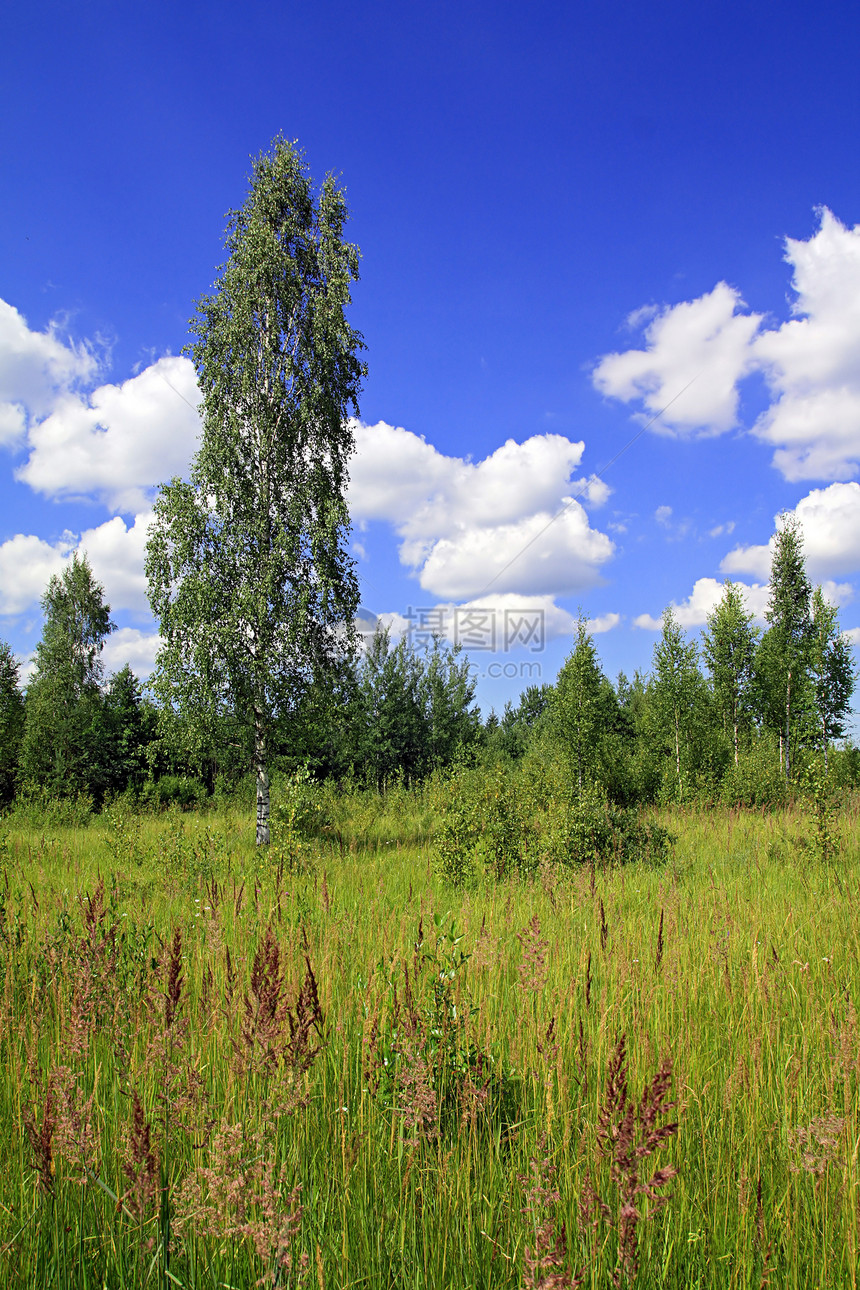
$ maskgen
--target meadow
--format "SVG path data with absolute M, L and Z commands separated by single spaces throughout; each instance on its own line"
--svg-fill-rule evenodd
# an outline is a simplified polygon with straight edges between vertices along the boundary
M 806 812 L 668 811 L 659 815 L 677 839 L 666 863 L 589 866 L 454 888 L 437 874 L 432 788 L 348 793 L 329 802 L 330 824 L 309 841 L 290 834 L 257 852 L 246 812 L 137 816 L 119 804 L 81 827 L 10 819 L 0 829 L 0 1283 L 7 1287 L 457 1287 L 855 1287 L 860 1217 L 857 996 L 860 863 L 857 802 L 844 802 L 824 856 Z

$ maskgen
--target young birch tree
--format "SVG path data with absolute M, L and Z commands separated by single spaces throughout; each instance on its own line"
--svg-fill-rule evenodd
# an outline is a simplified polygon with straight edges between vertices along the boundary
M 702 635 L 702 652 L 711 677 L 716 708 L 723 720 L 731 729 L 735 766 L 739 760 L 739 731 L 751 713 L 753 668 L 758 633 L 752 624 L 753 614 L 747 613 L 741 589 L 727 579 L 721 600 L 707 619 L 707 626 Z
M 599 746 L 602 733 L 601 720 L 602 676 L 595 647 L 584 616 L 581 612 L 577 618 L 574 648 L 559 672 L 550 714 L 550 724 L 567 758 L 580 795 L 585 785 L 593 781 L 596 776 L 599 758 Z
M 281 136 L 254 162 L 245 204 L 230 215 L 226 239 L 228 257 L 213 290 L 198 301 L 190 348 L 202 394 L 202 438 L 187 483 L 177 478 L 160 490 L 147 550 L 150 601 L 163 635 L 156 678 L 163 700 L 204 724 L 225 709 L 245 718 L 252 729 L 257 805 L 257 844 L 269 843 L 269 764 L 271 732 L 277 716 L 290 710 L 316 670 L 344 645 L 358 601 L 355 571 L 346 547 L 349 524 L 345 500 L 348 460 L 355 446 L 348 415 L 356 406 L 366 368 L 358 357 L 364 342 L 346 319 L 352 283 L 358 279 L 359 249 L 343 240 L 347 211 L 344 194 L 329 175 L 316 194 L 302 154 Z
M 688 641 L 671 608 L 664 610 L 662 634 L 654 649 L 654 669 L 651 687 L 653 715 L 657 730 L 674 763 L 677 797 L 680 802 L 684 795 L 684 785 L 694 721 L 702 702 L 703 682 L 698 666 L 696 643 Z
M 24 701 L 20 686 L 19 664 L 8 643 L 0 639 L 0 808 L 11 801 L 14 796 L 16 775 L 24 726 Z
M 809 657 L 810 672 L 815 696 L 816 743 L 824 754 L 825 771 L 828 763 L 828 748 L 831 741 L 844 735 L 851 699 L 856 683 L 856 670 L 851 646 L 840 630 L 837 609 L 825 600 L 820 585 L 813 592 L 812 607 L 812 630 Z
M 775 535 L 771 565 L 770 592 L 765 616 L 769 626 L 759 646 L 756 662 L 765 720 L 779 731 L 785 778 L 789 782 L 794 750 L 802 738 L 814 698 L 811 694 L 809 666 L 813 632 L 810 610 L 811 586 L 806 572 L 801 531 L 794 516 L 783 515 Z
M 95 580 L 87 557 L 73 553 L 62 574 L 51 577 L 41 602 L 45 618 L 41 640 L 37 646 L 35 672 L 26 689 L 26 720 L 20 763 L 22 776 L 61 796 L 78 791 L 102 791 L 107 767 L 105 763 L 102 686 L 104 670 L 101 656 L 105 641 L 114 627 L 101 583 Z

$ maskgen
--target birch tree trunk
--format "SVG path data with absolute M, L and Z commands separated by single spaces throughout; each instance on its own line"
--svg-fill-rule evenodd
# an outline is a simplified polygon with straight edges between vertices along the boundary
M 790 775 L 790 727 L 791 705 L 791 685 L 792 675 L 790 667 L 787 674 L 786 709 L 785 752 L 785 779 L 788 784 Z
M 270 841 L 270 788 L 266 760 L 266 744 L 262 713 L 255 712 L 254 760 L 256 777 L 256 845 L 268 845 Z

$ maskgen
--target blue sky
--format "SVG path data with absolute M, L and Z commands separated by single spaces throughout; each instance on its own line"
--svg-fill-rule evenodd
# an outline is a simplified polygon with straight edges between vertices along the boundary
M 363 259 L 351 316 L 366 338 L 368 364 L 351 495 L 364 606 L 397 626 L 429 624 L 442 605 L 447 629 L 485 647 L 473 651 L 485 711 L 537 679 L 552 681 L 570 646 L 571 615 L 580 607 L 593 623 L 606 672 L 649 667 L 659 614 L 670 601 L 695 633 L 729 574 L 748 587 L 750 609 L 763 610 L 774 515 L 795 510 L 804 530 L 811 574 L 840 605 L 842 625 L 860 641 L 860 171 L 859 9 L 845 4 L 683 3 L 351 5 L 38 3 L 5 15 L 0 79 L 0 633 L 26 658 L 40 635 L 39 596 L 73 549 L 86 548 L 118 622 L 106 659 L 148 671 L 156 644 L 141 570 L 147 516 L 156 483 L 186 468 L 197 432 L 193 371 L 181 354 L 194 299 L 213 284 L 227 209 L 242 202 L 249 160 L 279 132 L 298 140 L 316 177 L 331 169 L 343 178 Z

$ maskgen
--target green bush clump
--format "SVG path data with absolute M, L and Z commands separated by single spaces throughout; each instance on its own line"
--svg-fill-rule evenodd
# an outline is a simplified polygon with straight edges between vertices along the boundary
M 779 807 L 786 803 L 788 793 L 783 771 L 770 740 L 760 736 L 740 752 L 737 765 L 732 763 L 727 770 L 722 781 L 720 795 L 724 805 L 747 807 Z
M 524 803 L 508 768 L 500 761 L 486 767 L 459 763 L 447 780 L 440 783 L 441 820 L 437 833 L 437 863 L 440 874 L 456 886 L 469 886 L 483 873 L 499 881 L 513 872 L 525 876 L 535 870 L 538 862 L 533 850 L 534 832 L 523 809 Z
M 669 831 L 634 808 L 611 806 L 599 784 L 586 783 L 579 789 L 561 776 L 557 766 L 546 767 L 534 762 L 515 774 L 500 761 L 488 767 L 460 765 L 447 780 L 440 795 L 442 818 L 437 834 L 437 865 L 440 875 L 456 886 L 471 886 L 481 875 L 497 882 L 509 876 L 532 877 L 543 864 L 561 869 L 638 861 L 659 865 L 669 859 L 674 839 Z
M 19 823 L 41 828 L 84 827 L 90 823 L 94 813 L 94 799 L 89 793 L 79 792 L 72 796 L 54 796 L 46 786 L 26 781 L 19 791 L 10 817 Z
M 141 792 L 141 803 L 150 810 L 161 811 L 174 807 L 184 811 L 201 809 L 207 804 L 208 796 L 206 789 L 202 782 L 189 776 L 165 775 L 156 780 L 147 782 Z

